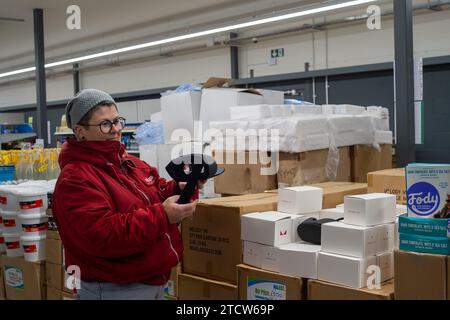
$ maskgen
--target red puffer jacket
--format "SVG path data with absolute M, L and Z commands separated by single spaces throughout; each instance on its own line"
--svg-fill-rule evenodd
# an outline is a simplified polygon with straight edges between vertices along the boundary
M 123 145 L 117 141 L 86 141 L 78 142 L 70 138 L 63 146 L 59 159 L 61 172 L 54 191 L 52 208 L 65 250 L 65 265 L 79 265 L 81 273 L 81 279 L 87 281 L 102 281 L 120 284 L 140 282 L 155 285 L 162 285 L 168 280 L 171 268 L 181 260 L 182 252 L 181 236 L 176 224 L 170 224 L 161 203 L 168 197 L 176 194 L 176 185 L 174 181 L 167 182 L 159 176 L 157 170 L 139 159 L 126 153 Z

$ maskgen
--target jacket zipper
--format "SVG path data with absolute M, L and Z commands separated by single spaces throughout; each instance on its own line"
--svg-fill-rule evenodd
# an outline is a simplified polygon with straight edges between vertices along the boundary
M 145 193 L 138 187 L 136 182 L 133 181 L 133 183 L 136 189 L 137 190 L 142 194 L 148 203 L 150 206 L 151 204 L 151 203 L 149 199 Z
M 143 195 L 146 200 L 147 201 L 149 205 L 151 205 L 151 201 L 150 200 L 144 192 L 138 187 L 136 182 L 134 180 L 133 183 L 137 191 L 141 193 L 141 195 Z M 123 169 L 122 162 L 120 156 L 118 156 L 119 158 L 120 167 L 122 172 L 125 174 L 125 171 Z
M 167 237 L 169 241 L 170 246 L 172 250 L 175 254 L 177 258 L 177 265 L 180 261 L 179 256 L 175 249 L 174 249 L 171 239 L 170 235 L 167 233 L 164 234 L 167 236 Z
M 173 246 L 170 235 L 166 232 L 165 234 L 168 239 L 171 250 L 173 251 L 177 259 L 177 265 L 180 261 L 179 256 L 174 247 Z M 150 206 L 151 204 L 151 203 L 149 199 L 145 193 L 138 187 L 136 182 L 133 182 L 136 189 L 144 196 L 147 201 Z M 119 155 L 119 159 L 120 161 L 120 157 Z M 122 165 L 121 166 L 122 168 Z

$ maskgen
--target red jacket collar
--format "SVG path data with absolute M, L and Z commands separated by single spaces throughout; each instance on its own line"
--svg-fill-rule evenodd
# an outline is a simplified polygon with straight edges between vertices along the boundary
M 118 141 L 78 141 L 74 138 L 70 138 L 63 144 L 59 159 L 59 164 L 61 169 L 72 161 L 82 161 L 89 162 L 97 166 L 103 166 L 109 163 L 119 167 L 124 156 L 125 152 L 125 146 Z

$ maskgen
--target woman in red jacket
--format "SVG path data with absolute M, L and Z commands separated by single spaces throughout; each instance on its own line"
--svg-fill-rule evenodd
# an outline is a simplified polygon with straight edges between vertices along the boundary
M 65 266 L 78 270 L 81 281 L 81 287 L 78 291 L 78 299 L 163 299 L 163 287 L 169 277 L 171 269 L 181 261 L 182 253 L 181 237 L 177 225 L 182 219 L 193 214 L 197 201 L 181 205 L 177 204 L 179 186 L 173 181 L 168 182 L 159 176 L 158 171 L 137 158 L 127 154 L 121 142 L 121 133 L 126 120 L 119 116 L 117 107 L 112 97 L 107 93 L 93 89 L 86 89 L 77 94 L 68 104 L 65 111 L 68 125 L 75 132 L 75 138 L 68 139 L 63 145 L 59 160 L 61 171 L 53 196 L 53 210 L 65 252 Z M 197 192 L 193 198 L 199 197 Z

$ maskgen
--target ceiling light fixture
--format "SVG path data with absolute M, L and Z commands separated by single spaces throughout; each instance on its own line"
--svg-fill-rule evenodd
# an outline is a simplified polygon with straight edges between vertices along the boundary
M 93 54 L 78 57 L 45 64 L 45 68 L 50 68 L 63 65 L 70 64 L 93 59 L 137 50 L 161 45 L 205 36 L 230 31 L 240 29 L 286 20 L 335 10 L 364 4 L 377 1 L 378 0 L 356 0 L 335 4 L 301 11 L 247 22 L 207 30 L 168 38 L 140 44 Z M 35 66 L 22 69 L 16 70 L 0 74 L 0 78 L 28 72 L 35 71 Z

